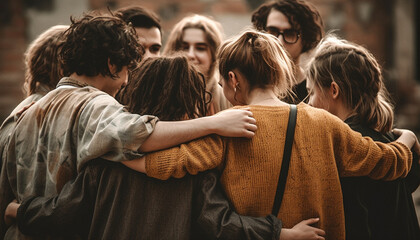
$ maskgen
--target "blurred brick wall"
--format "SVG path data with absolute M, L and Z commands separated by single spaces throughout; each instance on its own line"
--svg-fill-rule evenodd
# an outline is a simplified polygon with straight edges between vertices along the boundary
M 23 4 L 21 0 L 2 0 L 0 14 L 1 14 L 0 31 L 0 111 L 0 120 L 3 121 L 13 109 L 23 98 L 22 86 L 24 79 L 24 74 L 23 55 L 27 45 L 26 38 L 26 21 L 23 13 L 24 9 Z

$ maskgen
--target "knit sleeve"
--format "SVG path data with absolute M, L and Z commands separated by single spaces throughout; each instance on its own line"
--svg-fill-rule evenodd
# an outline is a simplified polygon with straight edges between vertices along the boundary
M 405 145 L 398 142 L 385 143 L 373 141 L 370 137 L 362 137 L 361 134 L 350 129 L 348 125 L 341 121 L 333 121 L 331 125 L 333 127 L 332 131 L 333 135 L 334 152 L 340 176 L 342 177 L 359 176 L 368 176 L 373 179 L 392 180 L 396 179 L 400 177 L 405 177 L 408 173 L 411 167 L 412 161 L 412 155 L 410 149 Z
M 223 138 L 217 135 L 211 135 L 206 137 L 195 140 L 185 144 L 165 150 L 151 153 L 146 155 L 146 171 L 148 176 L 160 179 L 165 180 L 171 177 L 182 178 L 187 173 L 195 175 L 200 172 L 214 168 L 220 165 L 224 159 L 225 151 Z

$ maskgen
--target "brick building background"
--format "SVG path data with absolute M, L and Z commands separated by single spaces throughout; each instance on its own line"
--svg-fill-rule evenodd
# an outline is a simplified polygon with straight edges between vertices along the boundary
M 109 8 L 114 9 L 125 6 L 137 4 L 151 9 L 161 16 L 163 28 L 163 39 L 165 40 L 174 24 L 189 13 L 198 13 L 212 16 L 223 24 L 226 37 L 237 33 L 246 26 L 250 25 L 251 13 L 265 0 L 36 0 L 0 0 L 0 121 L 4 120 L 16 105 L 24 98 L 22 90 L 24 75 L 23 54 L 28 44 L 40 33 L 52 25 L 61 24 L 69 24 L 69 15 L 80 16 L 85 10 Z M 390 91 L 396 106 L 396 127 L 413 129 L 420 138 L 420 109 L 419 42 L 420 22 L 419 15 L 420 9 L 418 0 L 309 0 L 317 7 L 323 18 L 326 30 L 334 30 L 339 35 L 349 40 L 365 46 L 375 55 L 384 69 L 387 86 Z M 420 207 L 420 189 L 414 194 Z

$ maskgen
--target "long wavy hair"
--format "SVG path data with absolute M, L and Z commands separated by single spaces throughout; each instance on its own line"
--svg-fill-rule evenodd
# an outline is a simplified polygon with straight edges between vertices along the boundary
M 121 102 L 127 106 L 130 112 L 141 114 L 147 114 L 156 116 L 163 120 L 176 120 L 191 119 L 199 117 L 206 116 L 207 112 L 206 100 L 206 86 L 204 76 L 195 69 L 185 56 L 169 56 L 167 57 L 151 58 L 143 60 L 137 69 L 130 73 L 128 85 L 121 92 L 122 97 Z
M 341 95 L 344 100 L 344 104 L 350 109 L 352 109 L 352 113 L 360 123 L 364 124 L 382 133 L 386 133 L 392 129 L 394 117 L 393 106 L 390 100 L 389 95 L 384 83 L 381 67 L 378 63 L 373 55 L 365 48 L 361 46 L 339 38 L 331 34 L 322 40 L 320 44 L 315 50 L 314 57 L 310 62 L 306 75 L 309 81 L 312 81 L 321 91 L 326 88 L 330 87 L 332 82 L 337 83 Z
M 65 38 L 64 33 L 68 28 L 70 26 L 62 25 L 57 25 L 48 29 L 31 42 L 26 51 L 24 56 L 25 70 L 25 81 L 23 89 L 27 97 L 28 96 L 34 94 L 36 92 L 38 83 L 41 83 L 51 90 L 55 88 L 59 80 L 63 77 L 63 73 L 61 65 L 57 58 Z

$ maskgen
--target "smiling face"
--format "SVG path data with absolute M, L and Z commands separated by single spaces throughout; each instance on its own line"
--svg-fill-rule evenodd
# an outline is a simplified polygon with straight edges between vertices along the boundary
M 271 9 L 271 10 L 267 18 L 267 21 L 266 28 L 269 33 L 273 32 L 277 33 L 280 32 L 284 32 L 288 30 L 294 30 L 287 17 L 281 12 L 275 9 Z M 302 44 L 302 36 L 299 37 L 296 43 L 289 43 L 285 42 L 283 36 L 278 34 L 277 35 L 277 36 L 283 45 L 286 51 L 287 51 L 294 62 L 297 63 L 303 47 Z
M 147 28 L 136 27 L 135 29 L 138 40 L 145 50 L 144 59 L 151 57 L 159 57 L 160 55 L 160 50 L 162 45 L 161 34 L 160 30 L 157 27 Z
M 182 50 L 186 53 L 188 58 L 198 69 L 202 73 L 207 77 L 209 74 L 210 67 L 213 61 L 211 55 L 210 49 L 206 40 L 204 31 L 200 29 L 196 28 L 188 28 L 183 31 L 182 42 Z

